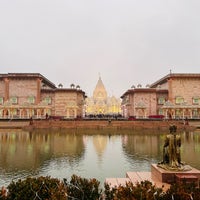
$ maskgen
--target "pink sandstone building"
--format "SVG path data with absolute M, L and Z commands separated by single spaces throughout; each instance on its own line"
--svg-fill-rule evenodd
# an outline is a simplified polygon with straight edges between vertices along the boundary
M 122 112 L 124 117 L 128 117 L 132 116 L 137 118 L 141 118 L 156 117 L 162 116 L 166 118 L 178 119 L 193 118 L 200 118 L 200 74 L 171 73 L 145 88 L 143 88 L 139 85 L 128 90 L 122 95 Z
M 73 83 L 70 88 L 63 88 L 61 84 L 57 87 L 50 81 L 39 73 L 9 73 L 7 74 L 0 74 L 0 118 L 7 118 L 11 119 L 16 118 L 44 118 L 47 116 L 61 116 L 64 118 L 73 118 L 82 117 L 84 113 L 85 92 L 82 91 L 79 86 L 75 87 Z
M 9 73 L 7 74 L 0 74 L 0 118 L 7 119 L 21 118 L 26 119 L 31 118 L 44 118 L 47 116 L 59 116 L 67 119 L 70 118 L 84 117 L 86 110 L 86 99 L 85 92 L 81 90 L 79 86 L 72 84 L 70 88 L 63 88 L 61 84 L 57 87 L 45 77 L 38 73 Z M 128 90 L 122 95 L 122 99 L 121 108 L 123 116 L 126 118 L 133 116 L 137 118 L 145 118 L 162 116 L 166 118 L 178 119 L 193 118 L 200 118 L 200 74 L 181 74 L 171 73 L 145 88 L 143 88 L 139 85 Z

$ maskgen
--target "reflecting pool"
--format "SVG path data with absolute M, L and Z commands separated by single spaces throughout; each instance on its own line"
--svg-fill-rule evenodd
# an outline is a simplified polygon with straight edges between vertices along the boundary
M 135 132 L 132 130 L 123 131 L 121 130 L 110 132 L 103 130 L 94 131 L 90 130 L 80 131 L 65 130 L 37 131 L 27 132 L 19 130 L 8 130 L 4 129 L 0 131 L 0 186 L 6 186 L 13 180 L 15 181 L 20 178 L 25 178 L 28 176 L 49 176 L 61 179 L 66 178 L 70 179 L 71 175 L 74 174 L 87 178 L 95 178 L 103 183 L 106 177 L 125 177 L 126 171 L 150 171 L 150 167 L 152 163 L 156 163 L 162 160 L 162 151 L 166 133 L 155 133 Z M 183 161 L 200 170 L 200 132 L 181 132 L 181 138 L 182 142 L 181 155 Z

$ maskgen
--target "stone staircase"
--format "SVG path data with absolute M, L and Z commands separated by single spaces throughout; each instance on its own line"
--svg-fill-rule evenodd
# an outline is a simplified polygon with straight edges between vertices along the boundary
M 112 187 L 116 187 L 120 185 L 124 186 L 127 184 L 125 183 L 131 182 L 135 185 L 143 181 L 149 181 L 157 187 L 159 188 L 163 188 L 165 190 L 169 189 L 170 185 L 171 184 L 160 182 L 157 178 L 153 176 L 151 172 L 127 172 L 126 174 L 126 178 L 107 178 L 105 179 L 105 183 L 109 184 L 111 188 Z
M 125 186 L 127 182 L 131 182 L 135 185 L 140 182 L 143 181 L 149 181 L 158 188 L 162 188 L 165 191 L 170 188 L 170 185 L 174 183 L 184 183 L 186 182 L 191 183 L 195 183 L 199 188 L 200 176 L 200 170 L 199 170 L 188 165 L 188 170 L 182 171 L 171 170 L 171 171 L 163 169 L 157 166 L 157 164 L 151 164 L 151 172 L 127 172 L 126 174 L 126 178 L 106 178 L 104 182 L 110 185 L 110 187 L 116 187 L 120 185 Z

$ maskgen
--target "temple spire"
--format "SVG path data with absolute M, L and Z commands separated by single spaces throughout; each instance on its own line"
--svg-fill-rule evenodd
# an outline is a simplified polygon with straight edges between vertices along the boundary
M 95 89 L 93 93 L 93 97 L 96 99 L 98 99 L 100 95 L 101 97 L 99 98 L 101 98 L 106 99 L 107 97 L 107 92 L 102 81 L 100 76 L 99 75 L 99 79 L 96 85 Z

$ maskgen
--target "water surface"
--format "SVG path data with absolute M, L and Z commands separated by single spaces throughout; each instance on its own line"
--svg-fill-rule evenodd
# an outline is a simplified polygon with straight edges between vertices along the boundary
M 162 150 L 165 137 L 167 133 L 151 133 L 139 132 L 135 133 L 133 130 L 110 132 L 103 130 L 96 131 L 86 130 L 82 134 L 78 131 L 67 130 L 37 131 L 27 132 L 19 130 L 5 130 L 0 130 L 0 186 L 6 186 L 13 180 L 15 181 L 20 178 L 25 178 L 28 176 L 49 176 L 61 179 L 64 178 L 70 179 L 71 175 L 74 174 L 87 178 L 95 178 L 103 183 L 106 177 L 125 177 L 127 171 L 150 171 L 151 163 L 157 163 L 162 160 Z M 200 170 L 200 132 L 180 132 L 182 141 L 181 154 L 182 160 Z

